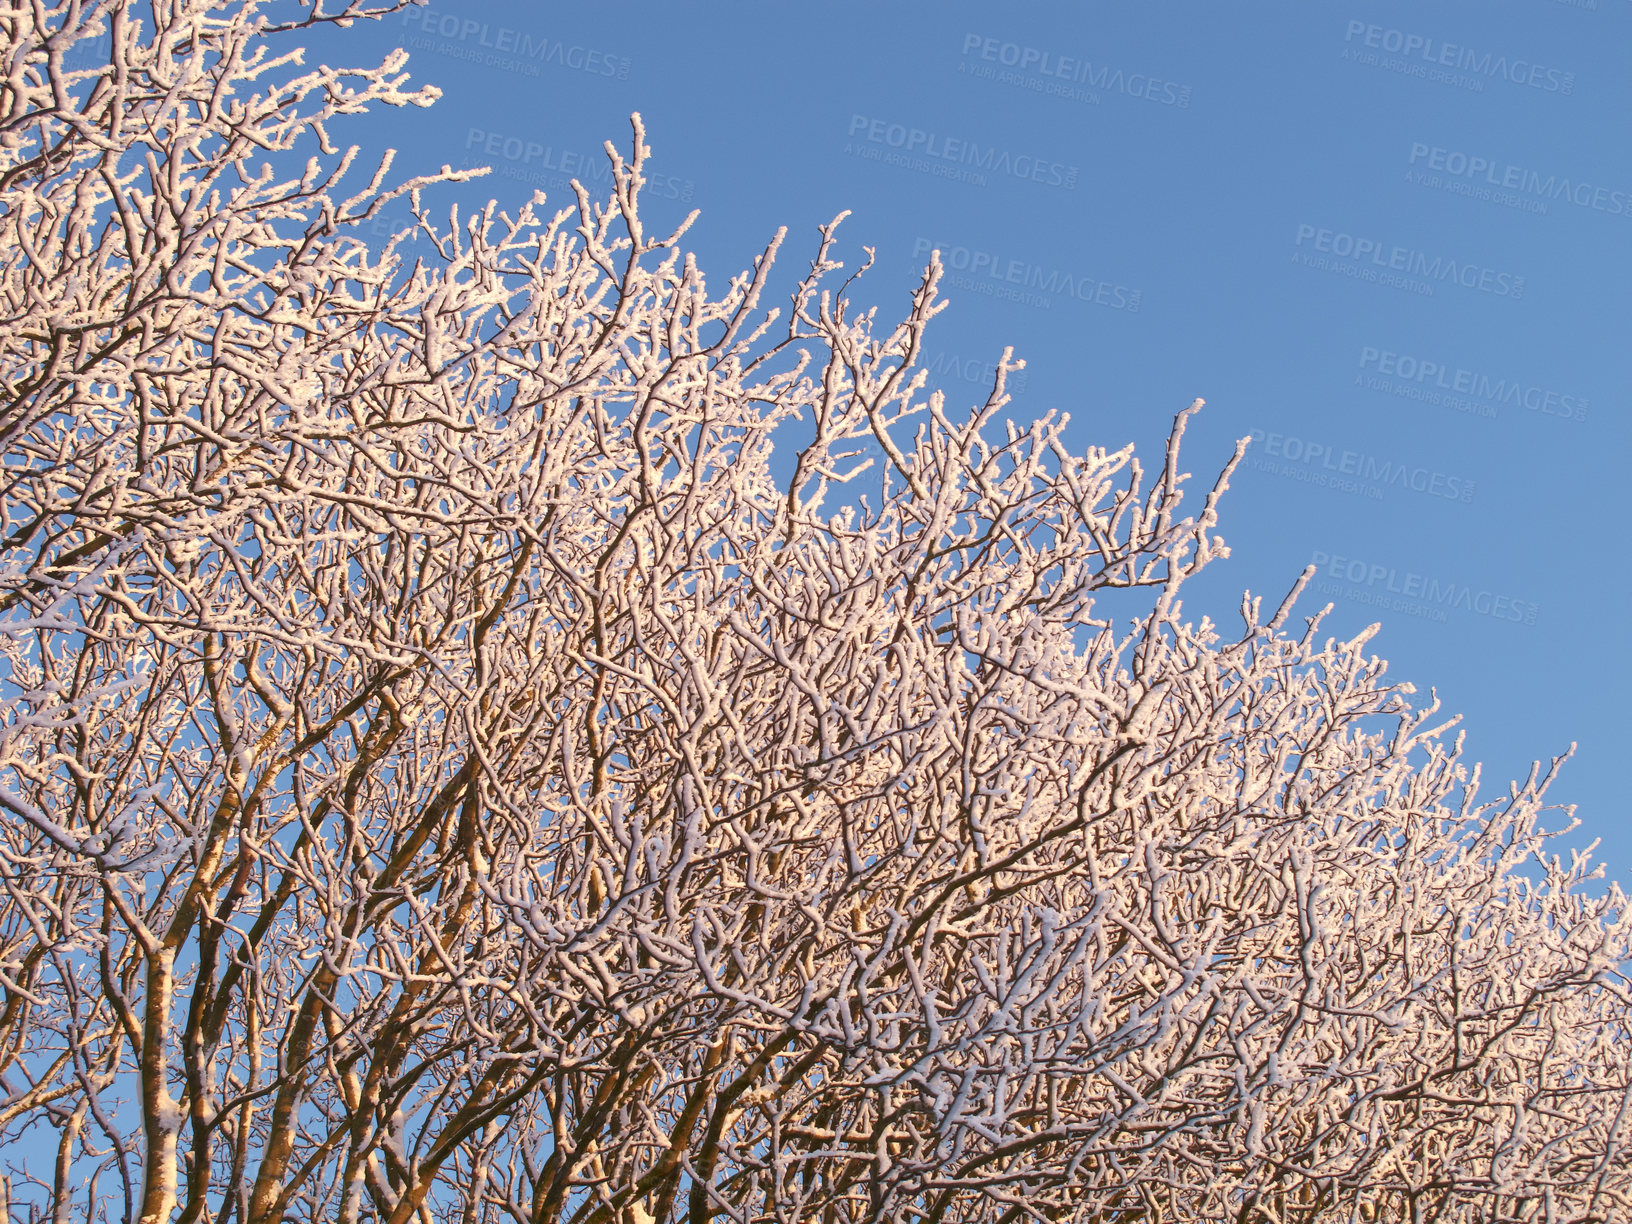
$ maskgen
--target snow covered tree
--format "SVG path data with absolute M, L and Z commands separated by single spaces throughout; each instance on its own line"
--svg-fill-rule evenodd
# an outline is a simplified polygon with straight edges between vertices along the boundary
M 4 0 L 0 5 L 0 430 L 0 1155 L 9 1220 L 619 1223 L 639 1221 L 1552 1222 L 1625 1221 L 1632 1213 L 1627 902 L 1581 858 L 1550 854 L 1543 796 L 1559 762 L 1486 802 L 1442 721 L 1355 639 L 1322 637 L 1321 619 L 1244 598 L 1238 630 L 1183 615 L 1181 584 L 1224 552 L 1215 513 L 1244 442 L 1191 514 L 1181 516 L 1180 412 L 1159 470 L 1147 477 L 1130 450 L 1070 450 L 1063 416 L 1004 423 L 1010 355 L 973 409 L 947 402 L 917 366 L 941 271 L 933 261 L 895 325 L 850 305 L 830 225 L 785 310 L 761 306 L 781 238 L 714 293 L 675 233 L 648 234 L 638 208 L 648 150 L 638 118 L 610 200 L 431 217 L 418 192 L 332 143 L 333 125 L 373 104 L 428 105 L 396 53 L 374 69 L 303 68 L 301 31 L 391 11 L 395 0 L 351 0 L 335 13 L 282 0 Z M 364 241 L 384 205 L 410 198 L 419 240 Z M 773 477 L 772 440 L 798 448 L 790 477 Z M 1142 599 L 1131 623 L 1103 606 Z

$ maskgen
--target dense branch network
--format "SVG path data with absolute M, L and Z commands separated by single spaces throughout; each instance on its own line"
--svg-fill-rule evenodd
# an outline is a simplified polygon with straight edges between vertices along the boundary
M 397 53 L 372 70 L 304 69 L 290 38 L 396 7 L 359 0 L 336 12 L 253 0 L 12 0 L 0 7 L 0 434 L 0 1144 L 9 1163 L 1 1208 L 17 1220 L 434 1222 L 1189 1221 L 1607 1221 L 1629 1217 L 1627 908 L 1582 859 L 1546 854 L 1544 793 L 1560 762 L 1484 802 L 1434 702 L 1418 710 L 1359 637 L 1321 637 L 1320 620 L 1244 599 L 1238 632 L 1182 615 L 1180 585 L 1224 551 L 1215 515 L 1241 447 L 1191 514 L 1181 513 L 1180 412 L 1160 471 L 1147 475 L 1129 450 L 1071 450 L 1064 417 L 1006 423 L 1007 352 L 984 404 L 958 411 L 917 366 L 941 271 L 933 261 L 896 326 L 850 304 L 830 225 L 785 309 L 762 308 L 781 238 L 714 294 L 676 232 L 648 235 L 638 209 L 648 151 L 638 118 L 628 159 L 612 149 L 613 198 L 432 219 L 418 191 L 465 171 L 388 187 L 389 156 L 365 178 L 329 128 L 376 103 L 428 105 Z M 361 227 L 406 195 L 418 227 L 370 250 Z M 1146 601 L 1121 627 L 1101 610 L 1111 590 Z M 772 442 L 798 436 L 791 476 L 773 477 Z M 75 48 L 103 41 L 106 61 L 76 68 Z

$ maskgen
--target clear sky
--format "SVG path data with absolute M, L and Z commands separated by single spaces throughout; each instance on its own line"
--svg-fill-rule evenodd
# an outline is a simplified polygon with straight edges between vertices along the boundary
M 1470 758 L 1485 760 L 1488 797 L 1531 761 L 1580 745 L 1553 798 L 1573 804 L 1615 879 L 1632 881 L 1632 830 L 1623 793 L 1632 673 L 1624 525 L 1632 240 L 1632 0 L 1424 0 L 1386 4 L 1269 3 L 675 2 L 568 4 L 500 0 L 447 0 L 317 48 L 329 63 L 362 58 L 389 43 L 411 49 L 411 71 L 447 94 L 431 111 L 388 112 L 342 129 L 341 138 L 401 149 L 404 172 L 478 159 L 500 171 L 468 194 L 519 202 L 535 184 L 567 204 L 566 178 L 605 183 L 603 140 L 628 148 L 630 111 L 642 112 L 654 154 L 649 225 L 703 210 L 690 242 L 717 285 L 746 264 L 780 224 L 790 227 L 783 267 L 807 265 L 817 224 L 848 208 L 841 258 L 878 251 L 860 297 L 899 314 L 933 244 L 949 263 L 948 308 L 927 345 L 941 386 L 980 399 L 991 361 L 1010 343 L 1029 364 L 1013 415 L 1069 410 L 1080 446 L 1138 444 L 1152 466 L 1172 415 L 1197 395 L 1209 402 L 1187 436 L 1186 468 L 1208 483 L 1239 435 L 1258 436 L 1221 512 L 1233 554 L 1191 592 L 1186 606 L 1229 625 L 1244 587 L 1277 600 L 1305 564 L 1323 565 L 1309 608 L 1331 600 L 1336 633 L 1383 621 L 1376 647 L 1394 671 L 1464 714 Z

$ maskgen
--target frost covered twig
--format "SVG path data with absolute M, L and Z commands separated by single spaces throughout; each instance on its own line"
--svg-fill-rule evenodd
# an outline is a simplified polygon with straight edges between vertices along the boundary
M 1436 706 L 1389 682 L 1366 633 L 1341 642 L 1246 599 L 1238 633 L 1181 616 L 1181 584 L 1224 551 L 1215 513 L 1239 450 L 1198 506 L 1185 502 L 1178 414 L 1163 465 L 1147 477 L 1129 450 L 1074 452 L 1062 416 L 1005 425 L 1007 352 L 983 404 L 949 404 L 916 362 L 939 303 L 937 262 L 888 331 L 851 305 L 832 223 L 784 312 L 762 306 L 782 235 L 721 291 L 638 211 L 648 149 L 638 120 L 609 201 L 482 210 L 439 227 L 384 162 L 354 194 L 330 127 L 369 104 L 428 104 L 395 54 L 374 70 L 308 69 L 284 42 L 303 23 L 368 15 L 246 0 L 68 1 L 0 13 L 9 74 L 0 97 L 0 435 L 0 1140 L 15 1141 L 12 1216 L 94 1210 L 144 1221 L 670 1221 L 1604 1221 L 1628 1215 L 1626 899 L 1582 889 L 1593 868 L 1548 856 L 1543 802 L 1557 764 L 1483 803 Z M 413 199 L 424 244 L 365 245 L 359 224 L 400 193 Z M 1095 601 L 1104 589 L 1148 588 L 1148 612 L 1119 629 Z M 770 449 L 796 420 L 806 445 L 779 484 Z M 69 67 L 75 43 L 108 36 L 105 71 Z

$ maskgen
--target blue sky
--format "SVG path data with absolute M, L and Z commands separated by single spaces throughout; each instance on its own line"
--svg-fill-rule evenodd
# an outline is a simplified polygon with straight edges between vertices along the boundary
M 1277 600 L 1306 563 L 1323 566 L 1308 609 L 1330 600 L 1335 633 L 1383 622 L 1375 647 L 1406 678 L 1466 715 L 1469 757 L 1485 761 L 1488 798 L 1531 761 L 1580 744 L 1552 798 L 1573 804 L 1615 879 L 1632 881 L 1632 830 L 1621 791 L 1632 662 L 1625 635 L 1629 588 L 1618 516 L 1627 484 L 1628 287 L 1632 261 L 1632 136 L 1628 132 L 1632 0 L 1361 4 L 773 2 L 524 3 L 519 0 L 447 0 L 318 45 L 327 62 L 359 61 L 388 44 L 411 49 L 410 71 L 446 92 L 431 111 L 387 112 L 342 128 L 340 138 L 401 149 L 403 173 L 478 158 L 502 170 L 465 194 L 519 202 L 532 175 L 562 204 L 566 177 L 600 174 L 604 139 L 628 147 L 630 111 L 642 112 L 654 156 L 648 226 L 702 209 L 689 243 L 720 285 L 786 224 L 785 269 L 806 266 L 818 224 L 849 208 L 840 258 L 878 252 L 860 298 L 899 314 L 933 244 L 949 263 L 946 310 L 927 344 L 944 389 L 980 399 L 982 371 L 1010 343 L 1029 364 L 1013 415 L 1068 410 L 1079 446 L 1137 443 L 1152 463 L 1174 413 L 1198 395 L 1209 403 L 1186 437 L 1186 469 L 1207 482 L 1242 434 L 1257 438 L 1221 512 L 1233 554 L 1192 589 L 1186 606 L 1230 625 L 1243 588 Z

